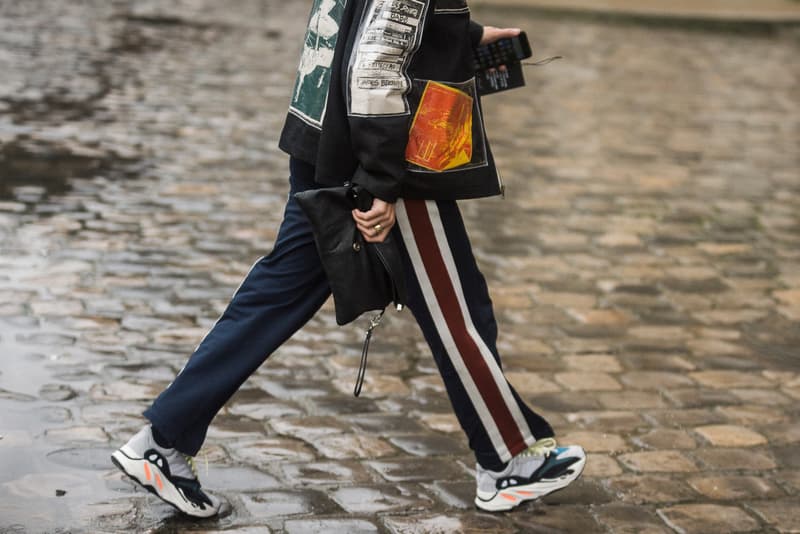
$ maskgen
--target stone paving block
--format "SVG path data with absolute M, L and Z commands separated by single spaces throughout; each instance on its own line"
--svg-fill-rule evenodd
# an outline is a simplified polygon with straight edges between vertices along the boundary
M 210 427 L 207 434 L 210 439 L 224 443 L 236 441 L 253 441 L 257 440 L 265 434 L 266 426 L 261 421 L 257 421 L 246 417 L 240 417 L 225 413 L 221 413 L 215 419 L 215 424 Z
M 370 362 L 370 369 L 378 369 L 387 375 L 396 376 L 408 370 L 411 364 L 409 358 L 395 352 L 387 353 L 380 352 L 371 348 L 369 356 Z M 335 372 L 344 376 L 349 376 L 354 379 L 360 360 L 360 354 L 347 355 L 341 354 L 336 354 L 326 359 L 325 364 L 334 369 Z
M 686 371 L 692 371 L 696 369 L 696 365 L 684 356 L 676 354 L 650 353 L 637 353 L 633 354 L 624 354 L 619 357 L 623 364 L 628 368 L 644 370 L 670 372 L 676 372 L 685 375 Z
M 459 464 L 449 458 L 416 458 L 408 459 L 404 458 L 396 461 L 374 461 L 365 463 L 377 472 L 388 482 L 431 481 L 456 481 L 460 479 L 474 479 L 474 472 L 467 473 Z
M 513 350 L 508 349 L 501 340 L 499 344 L 500 352 L 517 352 L 521 354 L 524 359 L 536 361 L 540 361 L 543 359 L 535 357 L 538 356 L 548 355 L 553 353 L 553 349 L 542 340 L 524 337 L 521 339 L 514 339 L 512 344 Z
M 505 287 L 498 287 L 490 288 L 490 296 L 495 306 L 506 309 L 523 309 L 531 307 L 533 303 L 530 288 L 525 286 L 519 287 L 513 287 L 507 286 Z
M 246 509 L 254 519 L 263 519 L 295 516 L 312 514 L 317 515 L 340 513 L 341 509 L 334 503 L 330 499 L 325 493 L 311 490 L 301 491 L 271 491 L 256 493 L 245 493 L 240 496 Z
M 550 292 L 538 290 L 533 292 L 534 299 L 540 304 L 551 305 L 563 308 L 577 308 L 581 309 L 590 308 L 595 304 L 596 297 L 592 295 L 583 293 Z
M 407 435 L 390 437 L 389 442 L 393 445 L 409 454 L 416 456 L 431 456 L 464 453 L 468 451 L 465 440 L 460 436 L 456 438 L 439 435 L 417 434 L 419 435 Z
M 686 340 L 690 339 L 691 335 L 687 328 L 676 326 L 637 326 L 629 329 L 627 333 L 630 337 L 648 340 L 661 340 L 665 339 L 676 340 Z
M 408 380 L 408 381 L 415 394 L 418 394 L 430 392 L 435 392 L 443 395 L 445 391 L 444 385 L 440 376 L 432 374 L 428 375 L 418 376 Z
M 601 246 L 617 249 L 624 249 L 637 248 L 641 247 L 643 243 L 640 237 L 634 233 L 614 232 L 609 232 L 599 237 L 594 241 Z
M 659 371 L 635 371 L 622 374 L 620 378 L 623 384 L 634 389 L 653 390 L 669 389 L 694 386 L 694 382 L 684 374 Z
M 790 495 L 797 496 L 800 492 L 800 470 L 782 470 L 775 474 L 774 478 L 781 487 Z
M 267 438 L 255 441 L 233 442 L 228 445 L 228 449 L 234 458 L 251 464 L 257 467 L 267 467 L 277 461 L 302 462 L 311 461 L 315 456 L 312 449 L 301 441 L 292 439 L 280 438 Z
M 721 355 L 739 357 L 747 357 L 752 355 L 752 351 L 747 348 L 728 341 L 716 339 L 695 339 L 687 341 L 687 347 L 691 353 L 698 357 L 718 356 Z
M 453 433 L 461 431 L 460 425 L 455 415 L 451 413 L 445 414 L 419 414 L 419 420 L 430 429 L 441 432 L 449 433 Z
M 739 398 L 726 390 L 720 390 L 704 388 L 693 388 L 691 389 L 680 389 L 670 390 L 663 392 L 664 396 L 677 406 L 688 408 L 713 408 L 728 404 L 736 405 L 740 403 Z M 720 415 L 724 418 L 724 414 Z
M 650 411 L 646 414 L 652 418 L 658 423 L 666 426 L 682 428 L 687 427 L 692 427 L 706 424 L 725 423 L 725 418 L 710 408 L 699 408 L 697 409 L 686 409 L 672 410 Z
M 626 534 L 666 534 L 671 532 L 657 515 L 644 507 L 612 503 L 595 507 L 595 513 L 600 524 L 615 533 Z
M 760 374 L 769 380 L 782 384 L 800 384 L 800 376 L 795 372 L 779 370 L 765 370 Z
M 617 327 L 617 328 L 627 326 L 631 321 L 630 315 L 622 310 L 610 309 L 582 309 L 568 308 L 569 315 L 581 323 L 588 325 L 599 326 L 612 328 Z M 597 369 L 600 370 L 609 370 L 607 369 Z
M 558 442 L 565 444 L 578 444 L 582 446 L 586 452 L 616 452 L 629 450 L 630 447 L 624 438 L 616 434 L 588 431 L 574 430 L 557 435 Z
M 790 386 L 792 387 L 787 386 L 782 388 L 781 391 L 793 399 L 800 400 L 800 386 Z
M 562 337 L 551 340 L 552 345 L 559 351 L 565 353 L 591 353 L 610 352 L 613 348 L 613 344 L 611 340 L 598 338 L 584 339 L 573 337 Z
M 783 303 L 793 307 L 800 307 L 800 288 L 786 290 L 774 291 L 773 290 L 772 294 L 774 298 Z
M 709 469 L 715 471 L 735 470 L 760 471 L 775 469 L 777 465 L 775 460 L 768 450 L 751 449 L 717 448 L 703 447 L 692 452 L 692 456 L 698 460 Z
M 717 406 L 716 411 L 727 418 L 730 422 L 746 425 L 759 425 L 760 428 L 764 428 L 763 425 L 771 425 L 767 428 L 774 429 L 778 435 L 790 436 L 793 432 L 791 426 L 788 428 L 784 428 L 785 425 L 780 425 L 774 424 L 780 421 L 787 421 L 787 415 L 781 410 L 777 410 L 773 407 L 757 405 L 739 405 L 737 406 Z M 768 436 L 772 440 L 767 429 Z
M 644 448 L 655 449 L 676 449 L 680 450 L 695 449 L 697 446 L 696 442 L 689 433 L 684 430 L 672 429 L 656 429 L 652 430 L 646 434 L 631 438 L 634 443 Z
M 347 512 L 353 514 L 371 514 L 380 512 L 401 511 L 405 513 L 426 510 L 431 506 L 431 500 L 415 486 L 391 486 L 381 485 L 379 486 L 363 486 L 338 488 L 330 492 L 330 497 Z
M 548 505 L 544 502 L 524 503 L 513 513 L 509 515 L 511 519 L 522 531 L 535 532 L 595 532 L 599 530 L 599 525 L 585 505 Z
M 562 232 L 555 232 L 547 234 L 538 234 L 537 236 L 541 243 L 544 250 L 548 252 L 564 252 L 582 250 L 588 242 L 587 236 L 578 233 Z
M 538 409 L 547 410 L 555 412 L 576 412 L 583 411 L 600 410 L 601 406 L 597 399 L 596 394 L 581 392 L 563 392 L 532 396 L 529 400 L 532 406 L 536 406 Z
M 580 411 L 567 414 L 566 421 L 572 424 L 577 424 L 581 427 L 591 431 L 600 432 L 628 432 L 647 425 L 644 419 L 637 412 L 623 411 L 599 411 Z
M 608 455 L 592 453 L 587 453 L 587 460 L 584 472 L 582 476 L 586 477 L 607 478 L 613 477 L 622 474 L 622 469 L 614 458 Z M 565 441 L 564 443 L 569 443 Z
M 672 503 L 696 499 L 697 495 L 685 482 L 679 479 L 674 479 L 667 476 L 647 474 L 648 475 L 626 475 L 612 478 L 605 482 L 611 492 L 618 497 L 622 503 L 633 504 Z
M 766 310 L 710 310 L 706 311 L 692 313 L 692 317 L 704 324 L 715 325 L 734 325 L 744 323 L 752 323 L 767 316 Z
M 774 389 L 739 389 L 735 388 L 728 391 L 732 394 L 739 398 L 742 402 L 760 405 L 773 406 L 784 406 L 793 402 L 789 397 Z
M 197 328 L 186 327 L 182 328 L 174 328 L 167 330 L 160 330 L 152 333 L 153 341 L 156 345 L 179 346 L 188 348 L 198 343 L 204 337 L 207 332 L 205 328 Z
M 624 465 L 633 471 L 642 472 L 696 472 L 698 468 L 693 461 L 688 458 L 678 451 L 670 450 L 661 450 L 657 451 L 651 451 L 631 453 L 620 455 L 617 459 Z
M 50 441 L 58 443 L 77 443 L 82 442 L 105 443 L 109 441 L 109 435 L 101 428 L 90 426 L 74 426 L 72 427 L 56 428 L 50 429 L 45 432 L 45 437 Z
M 441 396 L 426 396 L 424 397 L 414 396 L 407 398 L 395 397 L 382 399 L 375 402 L 373 412 L 380 411 L 386 413 L 452 413 L 452 407 L 446 395 Z M 358 414 L 364 413 L 354 409 L 349 414 Z
M 607 490 L 603 485 L 602 481 L 594 480 L 582 476 L 567 487 L 544 497 L 541 501 L 549 505 L 569 505 L 582 504 L 587 506 L 591 506 L 611 502 L 616 499 Z
M 371 413 L 380 411 L 374 400 L 365 398 L 356 398 L 349 396 L 338 395 L 336 396 L 315 397 L 308 399 L 304 399 L 304 402 L 310 405 L 309 412 L 321 415 L 345 415 L 365 413 Z
M 771 385 L 769 381 L 753 373 L 730 370 L 709 370 L 690 373 L 692 378 L 701 384 L 708 387 L 721 389 L 742 388 L 769 388 Z
M 358 519 L 320 518 L 318 519 L 291 519 L 284 522 L 283 527 L 286 534 L 326 534 L 335 532 L 353 534 L 379 534 L 379 529 L 373 522 L 363 519 Z
M 405 396 L 409 394 L 410 390 L 400 377 L 388 375 L 377 375 L 374 373 L 367 373 L 364 380 L 360 397 L 367 398 L 380 398 L 388 396 Z M 340 393 L 347 394 L 351 394 L 354 387 L 354 380 L 352 376 L 346 376 L 334 380 L 333 385 Z
M 800 423 L 776 423 L 767 425 L 761 425 L 757 428 L 765 435 L 771 444 L 779 445 L 790 444 L 795 444 L 800 442 Z
M 617 373 L 623 370 L 618 358 L 616 356 L 608 354 L 589 354 L 585 355 L 569 355 L 562 358 L 563 361 L 569 369 L 577 371 L 590 372 Z
M 372 458 L 381 457 L 393 454 L 397 451 L 383 439 L 368 435 L 362 434 L 335 434 L 320 437 L 310 443 L 320 454 L 326 458 L 338 460 L 352 458 Z
M 664 408 L 668 406 L 667 402 L 662 398 L 661 393 L 629 390 L 615 392 L 600 392 L 596 394 L 599 401 L 603 407 L 610 410 L 639 409 L 651 409 Z
M 555 374 L 555 380 L 567 389 L 573 391 L 614 391 L 621 390 L 622 386 L 610 375 L 606 373 L 594 372 L 564 372 Z
M 29 305 L 33 314 L 37 316 L 71 316 L 83 314 L 84 309 L 82 301 L 72 300 L 60 299 L 58 300 L 41 300 L 29 301 Z
M 474 501 L 476 494 L 476 481 L 474 479 L 461 481 L 441 480 L 431 483 L 423 483 L 421 484 L 427 491 L 431 495 L 448 508 L 471 509 L 475 508 Z
M 383 436 L 389 435 L 406 434 L 412 434 L 421 432 L 424 428 L 420 423 L 417 416 L 389 414 L 360 414 L 353 416 L 348 416 L 344 418 L 353 428 L 366 432 Z
M 714 500 L 774 499 L 785 496 L 784 492 L 766 478 L 754 476 L 700 476 L 688 479 L 688 484 L 702 495 Z
M 408 518 L 409 517 L 385 517 L 383 521 L 389 531 L 395 534 L 410 534 L 428 532 L 439 532 L 443 534 L 460 532 L 464 532 L 464 526 L 458 517 L 446 515 L 438 515 L 436 516 L 428 516 Z
M 706 426 L 697 427 L 693 430 L 714 446 L 723 447 L 747 447 L 767 444 L 767 440 L 764 436 L 746 427 L 734 425 L 708 425 Z
M 259 384 L 261 388 L 274 398 L 285 400 L 296 400 L 317 397 L 323 397 L 331 393 L 332 387 L 328 381 L 288 379 L 282 376 L 280 380 L 269 379 L 261 380 Z
M 714 533 L 725 534 L 731 532 L 747 532 L 759 529 L 760 525 L 757 521 L 739 507 L 710 504 L 684 504 L 658 510 L 658 513 L 669 526 L 681 532 L 710 534 Z
M 102 384 L 96 384 L 90 388 L 89 394 L 92 399 L 108 401 L 123 401 L 152 400 L 160 393 L 162 388 L 156 384 L 145 384 L 121 381 L 116 381 Z
M 279 434 L 288 437 L 300 439 L 307 442 L 313 442 L 320 437 L 332 434 L 344 433 L 349 429 L 349 425 L 345 422 L 331 416 L 306 416 L 304 417 L 288 417 L 273 419 L 269 420 L 269 425 Z
M 505 373 L 507 379 L 521 395 L 533 395 L 556 392 L 563 390 L 557 384 L 543 377 L 541 373 L 525 372 L 518 372 L 510 371 Z
M 298 484 L 314 486 L 323 485 L 337 485 L 341 484 L 350 485 L 363 484 L 373 482 L 374 476 L 366 467 L 356 460 L 346 460 L 344 461 L 315 461 L 300 463 L 289 463 L 281 462 L 278 467 L 284 483 L 294 486 Z
M 800 532 L 800 514 L 798 510 L 796 499 L 784 499 L 781 500 L 754 502 L 748 504 L 746 507 L 756 513 L 758 517 L 780 532 Z
M 502 519 L 483 513 L 467 513 L 465 514 L 451 514 L 427 515 L 409 517 L 395 516 L 386 516 L 383 520 L 385 526 L 392 534 L 426 534 L 430 533 L 445 534 L 481 534 L 486 532 L 513 533 L 518 529 Z

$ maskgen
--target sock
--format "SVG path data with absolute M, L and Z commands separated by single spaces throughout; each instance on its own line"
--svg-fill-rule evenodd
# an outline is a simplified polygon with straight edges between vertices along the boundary
M 163 448 L 167 449 L 174 448 L 174 443 L 161 434 L 156 427 L 151 425 L 151 429 L 153 437 L 157 445 Z

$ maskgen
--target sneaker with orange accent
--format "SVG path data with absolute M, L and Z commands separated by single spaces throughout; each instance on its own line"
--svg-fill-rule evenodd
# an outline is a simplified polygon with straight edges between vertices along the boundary
M 557 447 L 556 441 L 550 437 L 536 442 L 532 447 L 513 457 L 503 471 L 490 471 L 477 464 L 477 494 L 474 502 L 479 509 L 493 512 L 510 510 L 523 502 L 537 499 L 564 488 L 580 476 L 585 466 L 586 458 L 584 450 L 580 446 Z
M 174 449 L 160 447 L 155 441 L 149 424 L 111 455 L 112 462 L 135 482 L 185 514 L 195 517 L 211 517 L 219 513 L 220 501 L 203 491 L 191 463 L 191 458 Z

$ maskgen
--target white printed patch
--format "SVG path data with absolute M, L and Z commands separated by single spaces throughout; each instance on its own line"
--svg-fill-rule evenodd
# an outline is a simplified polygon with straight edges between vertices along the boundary
M 312 9 L 291 102 L 290 111 L 305 121 L 320 128 L 325 114 L 333 57 L 346 0 L 315 0 Z
M 406 75 L 406 68 L 421 39 L 421 29 L 428 3 L 416 0 L 375 0 L 371 4 L 359 28 L 358 44 L 350 63 L 349 82 L 349 114 L 354 115 L 393 115 L 410 113 L 405 97 L 410 83 Z

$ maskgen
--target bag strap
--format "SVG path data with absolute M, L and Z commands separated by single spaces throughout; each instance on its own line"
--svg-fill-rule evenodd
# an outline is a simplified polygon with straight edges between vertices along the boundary
M 355 397 L 359 397 L 362 387 L 366 370 L 367 357 L 371 338 L 374 330 L 380 323 L 383 317 L 385 309 L 371 319 L 370 320 L 370 324 L 366 332 L 365 338 L 362 350 L 361 360 L 353 393 Z

